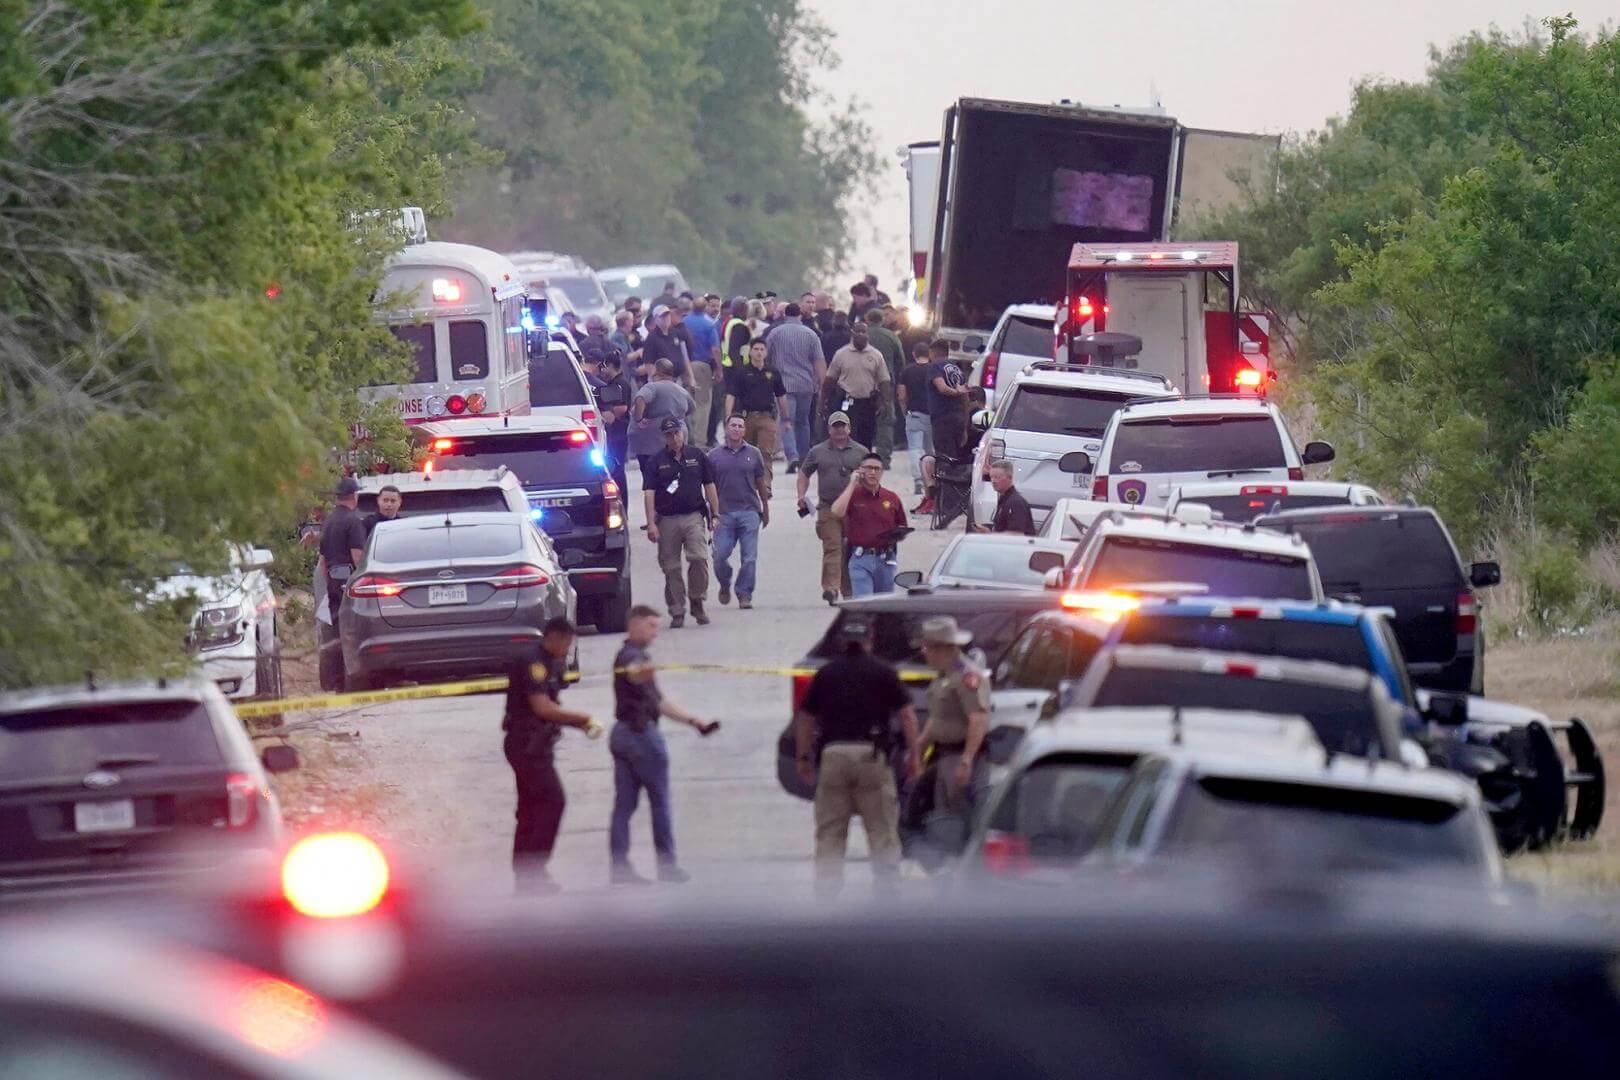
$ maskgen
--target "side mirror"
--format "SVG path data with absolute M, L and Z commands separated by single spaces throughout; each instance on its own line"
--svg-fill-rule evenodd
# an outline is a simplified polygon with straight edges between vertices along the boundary
M 1303 465 L 1323 464 L 1335 460 L 1336 453 L 1331 444 L 1323 441 L 1311 441 L 1306 444 L 1301 454 L 1301 460 Z
M 986 409 L 982 409 L 973 413 L 970 422 L 975 429 L 980 431 L 987 430 L 992 426 L 994 417 L 992 410 Z
M 988 760 L 994 765 L 1006 765 L 1012 758 L 1025 735 L 1025 728 L 1013 725 L 1001 725 L 989 730 L 984 741 L 984 752 Z
M 1058 467 L 1061 472 L 1072 474 L 1086 474 L 1092 472 L 1093 463 L 1088 453 L 1081 451 L 1073 451 L 1063 454 L 1058 463 Z
M 1499 564 L 1494 561 L 1473 562 L 1469 569 L 1469 581 L 1475 587 L 1489 587 L 1498 585 L 1501 580 L 1501 573 Z
M 300 757 L 297 750 L 293 746 L 282 744 L 267 746 L 261 753 L 261 760 L 264 767 L 269 773 L 281 773 L 297 770 L 300 766 Z
M 901 589 L 909 590 L 921 586 L 923 579 L 922 572 L 915 570 L 908 570 L 896 574 L 894 580 L 895 586 Z
M 246 569 L 265 569 L 274 564 L 274 555 L 268 548 L 254 548 L 251 553 L 251 557 Z
M 1044 575 L 1048 572 L 1055 569 L 1060 570 L 1066 560 L 1060 552 L 1041 550 L 1033 553 L 1028 560 L 1028 566 L 1031 571 Z
M 1468 698 L 1464 695 L 1434 692 L 1430 696 L 1426 714 L 1432 722 L 1447 726 L 1456 726 L 1466 723 L 1468 719 Z
M 962 351 L 972 353 L 983 353 L 987 344 L 982 336 L 975 334 L 969 334 L 963 340 L 961 346 Z
M 1046 571 L 1043 576 L 1043 588 L 1049 590 L 1062 590 L 1064 586 L 1064 568 L 1060 566 Z

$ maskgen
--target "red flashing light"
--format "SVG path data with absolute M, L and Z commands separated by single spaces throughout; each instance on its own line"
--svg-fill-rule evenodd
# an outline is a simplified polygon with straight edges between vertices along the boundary
M 577 429 L 569 432 L 568 438 L 571 443 L 578 444 L 582 444 L 590 442 L 592 437 L 588 431 L 581 429 Z
M 457 303 L 462 300 L 464 293 L 462 283 L 457 279 L 434 279 L 431 285 L 432 297 L 436 302 L 447 303 Z
M 1235 661 L 1227 661 L 1224 666 L 1225 674 L 1250 678 L 1257 677 L 1259 673 L 1257 665 L 1251 663 Z
M 1251 368 L 1244 368 L 1237 371 L 1234 377 L 1234 386 L 1240 389 L 1252 389 L 1259 388 L 1263 381 L 1261 373 Z
M 439 452 L 450 450 L 454 445 L 454 440 L 447 438 L 438 438 L 433 441 L 432 447 L 434 451 Z
M 1231 610 L 1231 617 L 1243 619 L 1256 619 L 1261 617 L 1263 611 L 1258 607 L 1233 607 Z
M 398 596 L 404 589 L 403 585 L 392 579 L 373 574 L 366 574 L 352 582 L 348 587 L 347 595 L 353 598 L 377 598 Z
M 373 840 L 356 833 L 334 833 L 305 837 L 290 849 L 282 864 L 282 891 L 289 904 L 302 915 L 318 918 L 336 918 L 362 915 L 378 906 L 387 890 L 389 879 L 388 861 Z
M 496 590 L 544 586 L 550 582 L 550 576 L 541 568 L 531 565 L 523 565 L 502 571 L 496 575 L 493 584 Z
M 468 407 L 467 399 L 459 395 L 452 395 L 445 401 L 445 407 L 447 412 L 453 415 L 460 415 L 466 412 Z
M 1477 615 L 1478 609 L 1476 599 L 1472 592 L 1464 591 L 1458 594 L 1456 600 L 1456 612 L 1454 624 L 1455 633 L 1460 635 L 1467 634 L 1474 634 L 1477 629 Z

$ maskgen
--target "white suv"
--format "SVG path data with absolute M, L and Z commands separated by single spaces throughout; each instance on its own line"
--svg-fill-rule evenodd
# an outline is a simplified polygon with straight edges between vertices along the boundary
M 1101 450 L 1089 461 L 1072 463 L 1094 473 L 1091 492 L 1094 499 L 1130 504 L 1164 506 L 1178 486 L 1212 480 L 1240 480 L 1250 483 L 1303 481 L 1303 466 L 1333 461 L 1334 448 L 1326 442 L 1309 442 L 1302 451 L 1297 449 L 1278 409 L 1270 401 L 1226 395 L 1130 404 L 1117 412 L 1102 440 Z
M 1176 586 L 1218 597 L 1301 600 L 1322 603 L 1326 599 L 1309 546 L 1288 534 L 1215 521 L 1209 508 L 1188 503 L 1171 519 L 1117 510 L 1097 518 L 1063 570 L 1051 572 L 1047 581 L 1051 587 L 1090 591 L 1128 589 L 1133 586 Z
M 1211 481 L 1182 485 L 1173 492 L 1165 508 L 1172 515 L 1182 503 L 1208 505 L 1220 519 L 1242 523 L 1269 514 L 1289 510 L 1334 506 L 1376 506 L 1385 504 L 1377 490 L 1365 485 L 1327 481 L 1308 481 L 1284 483 L 1265 482 L 1255 483 L 1252 479 Z
M 1011 386 L 1020 372 L 1033 362 L 1050 361 L 1054 358 L 1054 329 L 1056 308 L 1051 304 L 1013 304 L 1005 310 L 992 331 L 982 362 L 974 364 L 968 380 L 970 388 L 983 388 L 987 408 L 995 405 L 998 388 Z
M 989 523 L 998 499 L 987 474 L 991 463 L 1003 457 L 1013 465 L 1015 487 L 1030 504 L 1038 527 L 1059 499 L 1086 494 L 1090 477 L 1065 471 L 1060 464 L 1066 455 L 1078 452 L 1096 456 L 1111 419 L 1127 402 L 1140 398 L 1177 400 L 1179 393 L 1160 375 L 1087 365 L 1062 365 L 1049 361 L 1031 364 L 1007 387 L 980 444 L 971 492 L 973 521 Z M 983 411 L 974 418 L 981 422 L 988 417 Z

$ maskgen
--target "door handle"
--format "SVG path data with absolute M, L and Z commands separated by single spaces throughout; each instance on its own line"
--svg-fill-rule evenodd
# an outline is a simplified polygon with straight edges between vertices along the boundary
M 1445 605 L 1430 605 L 1425 608 L 1427 613 L 1443 614 L 1448 610 Z

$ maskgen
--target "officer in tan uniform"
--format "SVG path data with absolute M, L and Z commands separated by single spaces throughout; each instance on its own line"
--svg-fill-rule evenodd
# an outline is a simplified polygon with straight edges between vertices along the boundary
M 988 731 L 991 706 L 989 676 L 962 652 L 973 636 L 962 630 L 951 616 L 936 616 L 923 621 L 916 638 L 927 662 L 938 674 L 927 690 L 928 721 L 918 741 L 933 750 L 931 766 L 935 772 L 934 811 L 968 811 L 985 777 L 985 763 L 980 753 Z

